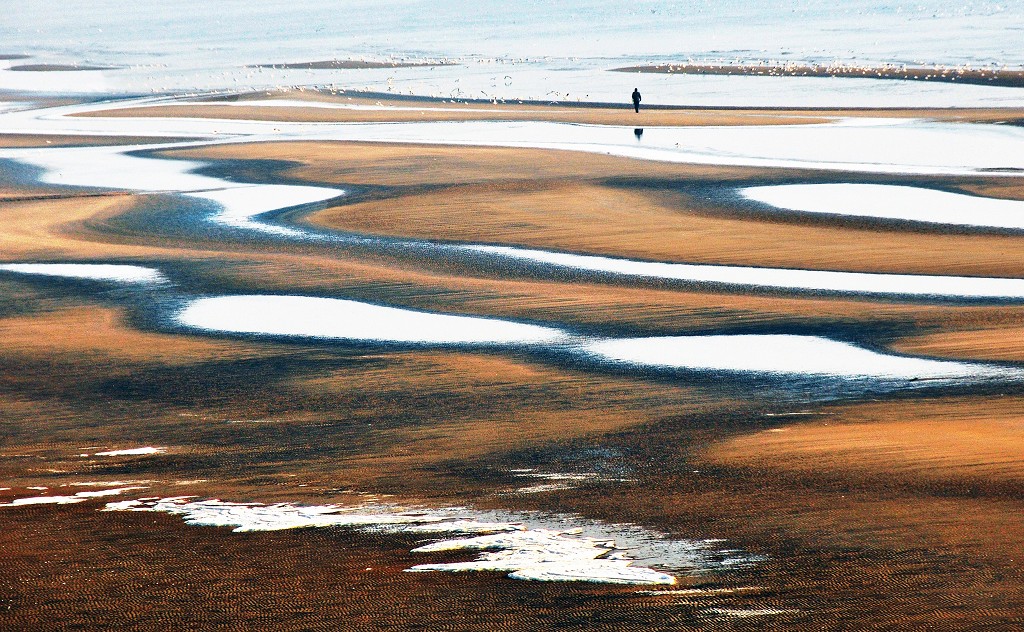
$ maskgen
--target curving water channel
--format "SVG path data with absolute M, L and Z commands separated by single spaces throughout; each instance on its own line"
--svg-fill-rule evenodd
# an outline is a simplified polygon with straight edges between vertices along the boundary
M 705 286 L 721 285 L 761 290 L 957 299 L 1024 300 L 1024 279 L 872 273 L 649 261 L 491 244 L 446 243 L 334 233 L 286 224 L 276 218 L 278 211 L 343 198 L 345 190 L 331 187 L 240 182 L 200 173 L 204 162 L 153 157 L 153 151 L 228 142 L 292 139 L 344 139 L 561 148 L 673 161 L 694 161 L 694 146 L 703 138 L 704 158 L 715 154 L 729 164 L 749 164 L 755 153 L 773 150 L 772 167 L 814 159 L 816 167 L 914 172 L 924 165 L 941 172 L 986 171 L 996 164 L 1024 165 L 1024 132 L 1009 127 L 869 119 L 843 120 L 830 124 L 732 128 L 658 128 L 663 138 L 640 149 L 615 140 L 621 130 L 606 126 L 503 122 L 376 124 L 297 124 L 199 119 L 80 118 L 70 115 L 118 106 L 97 104 L 0 114 L 0 129 L 19 121 L 39 132 L 111 133 L 111 124 L 122 133 L 173 135 L 188 131 L 234 135 L 238 138 L 128 146 L 10 149 L 0 151 L 0 156 L 40 169 L 38 181 L 49 184 L 113 188 L 199 200 L 217 209 L 204 217 L 207 222 L 274 240 L 302 240 L 383 250 L 399 247 L 422 258 L 461 257 L 470 263 L 525 262 L 544 272 L 568 271 L 606 277 L 658 279 Z M 819 337 L 789 335 L 687 336 L 623 339 L 591 339 L 554 327 L 475 317 L 428 313 L 335 298 L 251 295 L 194 298 L 173 317 L 180 326 L 225 333 L 418 344 L 547 346 L 597 362 L 659 370 L 676 369 L 906 381 L 1016 379 L 1016 371 L 986 365 L 894 356 Z M 1020 203 L 913 188 L 875 185 L 798 185 L 741 188 L 740 195 L 771 205 L 803 211 L 855 213 L 920 222 L 937 203 L 936 222 L 972 210 L 980 225 L 1013 224 Z M 25 263 L 1 266 L 5 271 L 135 283 L 167 280 L 161 272 L 129 266 Z M 954 152 L 936 149 L 952 137 L 973 141 Z M 736 134 L 744 134 L 746 153 L 725 151 Z M 885 197 L 900 211 L 884 213 L 871 204 Z M 830 142 L 850 136 L 860 139 L 855 143 Z M 887 143 L 870 140 L 881 134 Z
M 38 180 L 49 184 L 104 187 L 160 194 L 176 193 L 185 197 L 212 202 L 220 208 L 207 219 L 216 224 L 277 238 L 311 240 L 377 249 L 397 246 L 430 258 L 461 256 L 471 262 L 481 258 L 495 262 L 527 262 L 542 271 L 584 273 L 594 276 L 654 279 L 701 285 L 719 285 L 771 290 L 964 299 L 1024 300 L 1024 279 L 938 275 L 874 273 L 651 261 L 489 244 L 456 244 L 356 235 L 344 235 L 285 225 L 263 217 L 275 211 L 327 201 L 345 195 L 342 189 L 300 185 L 241 183 L 197 173 L 205 163 L 150 157 L 152 150 L 196 146 L 192 143 L 173 143 L 164 145 L 0 150 L 0 156 L 43 170 Z M 742 194 L 769 199 L 767 191 L 744 189 Z M 988 203 L 1002 208 L 1007 201 L 988 199 Z M 921 190 L 914 195 L 931 196 L 929 190 Z

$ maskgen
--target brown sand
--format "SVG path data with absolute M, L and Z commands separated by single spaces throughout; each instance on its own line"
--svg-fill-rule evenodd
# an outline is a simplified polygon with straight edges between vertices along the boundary
M 857 271 L 1016 277 L 1024 273 L 1024 238 L 1009 235 L 943 234 L 934 230 L 870 227 L 863 223 L 785 215 L 737 216 L 736 211 L 665 189 L 676 183 L 700 183 L 714 177 L 729 182 L 741 176 L 759 177 L 763 171 L 649 163 L 573 152 L 328 143 L 275 143 L 260 154 L 302 164 L 288 174 L 316 182 L 411 187 L 410 192 L 336 207 L 311 215 L 310 222 L 342 230 L 394 236 L 463 241 L 492 242 L 660 260 Z M 254 148 L 246 145 L 230 145 L 173 154 L 193 158 L 241 158 Z M 1002 186 L 999 192 L 1005 197 L 1024 194 L 1024 187 L 1016 182 Z M 625 186 L 609 186 L 609 182 L 621 181 Z
M 245 351 L 230 342 L 201 338 L 143 332 L 128 326 L 120 310 L 91 306 L 0 320 L 0 336 L 11 349 L 13 356 L 33 358 L 60 357 L 87 357 L 98 363 L 118 364 L 128 362 L 146 362 L 173 365 L 184 363 L 234 358 L 255 354 L 253 350 Z
M 809 422 L 797 423 L 742 436 L 714 445 L 705 457 L 708 461 L 824 477 L 871 477 L 896 479 L 902 482 L 916 481 L 986 487 L 1019 486 L 1024 477 L 1024 403 L 1019 397 L 995 397 L 982 400 L 975 398 L 950 398 L 887 402 L 824 409 Z
M 102 136 L 76 135 L 13 134 L 0 134 L 0 147 L 58 147 L 127 145 L 174 142 L 174 140 L 163 137 Z
M 0 237 L 4 259 L 8 261 L 22 260 L 116 256 L 120 257 L 156 254 L 160 249 L 131 245 L 115 246 L 82 234 L 82 227 L 91 222 L 98 223 L 132 209 L 137 201 L 136 196 L 119 192 L 75 194 L 52 198 L 10 189 L 0 208 L 0 217 L 7 228 Z
M 570 180 L 538 183 L 534 181 L 449 187 L 439 191 L 335 207 L 313 215 L 311 222 L 347 231 L 431 239 L 474 240 L 543 248 L 560 248 L 597 254 L 684 262 L 881 272 L 1020 277 L 1024 272 L 1024 237 L 920 233 L 899 229 L 861 229 L 821 222 L 767 216 L 738 218 L 707 213 L 688 196 L 635 187 L 621 189 Z
M 1015 362 L 1024 362 L 1024 327 L 1010 322 L 999 324 L 991 324 L 987 327 L 923 334 L 900 339 L 894 346 L 896 350 L 910 354 Z

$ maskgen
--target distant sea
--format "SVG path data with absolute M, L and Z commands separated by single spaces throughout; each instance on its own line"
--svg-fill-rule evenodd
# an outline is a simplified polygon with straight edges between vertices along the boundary
M 815 0 L 801 2 L 620 0 L 565 2 L 553 0 L 446 2 L 375 0 L 328 2 L 219 0 L 215 2 L 95 0 L 54 4 L 51 0 L 20 0 L 8 4 L 0 24 L 0 54 L 28 54 L 31 64 L 73 64 L 111 67 L 115 70 L 82 72 L 61 82 L 64 91 L 118 94 L 162 94 L 189 91 L 262 89 L 302 85 L 454 98 L 602 101 L 626 99 L 634 86 L 652 95 L 644 102 L 706 105 L 751 104 L 843 104 L 847 99 L 918 100 L 920 105 L 1016 105 L 1020 90 L 962 86 L 878 86 L 910 82 L 872 81 L 866 98 L 856 80 L 662 76 L 607 73 L 611 67 L 692 61 L 893 64 L 1024 68 L 1024 2 L 882 1 L 842 2 Z M 332 60 L 443 61 L 454 65 L 429 68 L 298 70 L 252 67 L 257 65 Z M 59 87 L 40 73 L 0 73 L 0 91 L 56 91 Z

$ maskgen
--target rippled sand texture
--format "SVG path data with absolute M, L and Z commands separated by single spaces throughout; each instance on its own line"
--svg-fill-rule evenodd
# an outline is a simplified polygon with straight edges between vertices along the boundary
M 650 111 L 639 139 L 631 118 L 607 109 L 366 101 L 320 96 L 196 105 L 165 99 L 82 105 L 0 111 L 0 400 L 5 432 L 0 457 L 0 629 L 73 629 L 77 627 L 303 629 L 964 629 L 1011 626 L 1024 610 L 1023 498 L 1024 246 L 1018 207 L 1024 203 L 1024 140 L 1009 111 L 876 112 Z

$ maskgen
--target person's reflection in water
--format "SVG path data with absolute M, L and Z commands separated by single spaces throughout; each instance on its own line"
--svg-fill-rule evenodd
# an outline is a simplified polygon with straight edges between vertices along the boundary
M 635 128 L 634 130 L 634 134 L 636 137 L 637 141 L 641 141 L 644 130 L 643 128 Z

